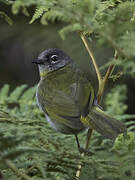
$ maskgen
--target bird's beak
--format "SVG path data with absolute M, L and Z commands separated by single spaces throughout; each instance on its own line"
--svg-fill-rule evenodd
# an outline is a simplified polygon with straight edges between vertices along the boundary
M 44 64 L 43 60 L 39 59 L 34 59 L 33 58 L 32 63 L 39 64 Z

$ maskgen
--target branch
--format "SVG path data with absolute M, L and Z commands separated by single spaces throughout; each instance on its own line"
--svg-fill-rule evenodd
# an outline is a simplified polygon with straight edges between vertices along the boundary
M 113 64 L 114 65 L 110 65 L 108 68 L 104 78 L 103 79 L 104 84 L 106 84 L 107 81 L 109 77 L 112 73 L 114 69 L 115 65 Z
M 100 85 L 100 86 L 98 90 L 98 104 L 102 103 L 101 102 L 101 98 L 104 91 L 105 86 L 109 77 L 112 73 L 115 67 L 114 63 L 113 65 L 111 65 L 109 66 L 105 75 L 103 79 L 101 84 Z M 115 50 L 114 58 L 117 59 L 118 57 L 117 51 Z
M 92 134 L 93 130 L 94 129 L 90 129 L 89 127 L 87 134 L 86 142 L 85 147 L 86 151 L 87 150 L 89 145 Z M 78 166 L 78 169 L 76 173 L 76 176 L 79 180 L 81 173 L 82 166 L 80 163 Z M 85 155 L 85 153 L 84 153 L 81 154 L 83 158 Z
M 115 65 L 113 64 L 109 66 L 105 75 L 104 79 L 103 80 L 103 81 L 105 85 L 109 77 L 112 73 L 114 71 Z M 114 58 L 117 59 L 118 57 L 117 51 L 115 50 Z
M 80 34 L 81 38 L 88 52 L 89 56 L 90 56 L 94 66 L 97 76 L 99 84 L 99 87 L 102 82 L 102 78 L 100 73 L 99 68 L 96 62 L 96 59 L 94 55 L 92 50 L 88 44 L 88 43 L 85 37 L 81 32 Z

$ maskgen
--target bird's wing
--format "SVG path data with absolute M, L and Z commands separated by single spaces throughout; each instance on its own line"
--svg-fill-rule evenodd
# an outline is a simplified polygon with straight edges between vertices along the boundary
M 68 88 L 64 88 L 60 89 L 56 88 L 57 87 L 51 89 L 46 87 L 45 86 L 41 84 L 37 94 L 39 103 L 41 106 L 43 111 L 49 114 L 53 119 L 58 119 L 56 120 L 65 122 L 67 126 L 67 124 L 70 126 L 70 122 L 72 122 L 72 124 L 71 126 L 73 126 L 73 120 L 74 122 L 79 119 L 80 119 L 81 116 L 86 114 L 88 112 L 89 104 L 91 103 L 91 99 L 93 99 L 94 93 L 92 89 L 91 91 L 91 87 L 90 83 L 86 82 L 85 83 L 83 78 L 83 82 L 80 78 L 78 81 L 70 84 Z

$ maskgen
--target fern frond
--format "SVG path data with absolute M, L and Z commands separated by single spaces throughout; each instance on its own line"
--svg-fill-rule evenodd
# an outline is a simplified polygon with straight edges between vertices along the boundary
M 30 99 L 31 101 L 35 95 L 36 90 L 36 86 L 29 88 L 26 90 L 24 92 L 20 98 L 19 99 L 20 103 L 23 103 L 27 101 L 27 103 Z
M 59 31 L 59 33 L 63 40 L 64 38 L 65 40 L 65 36 L 70 32 L 74 32 L 77 31 L 75 32 L 79 31 L 78 32 L 82 30 L 82 26 L 78 23 L 77 23 L 70 25 L 66 26 Z
M 123 134 L 122 134 L 117 137 L 115 141 L 115 143 L 113 147 L 114 149 L 120 151 L 122 147 L 124 150 L 126 148 L 130 151 L 134 151 L 135 143 L 135 134 L 132 132 L 128 132 L 126 136 L 126 137 L 125 139 Z
M 9 86 L 10 85 L 6 84 L 1 88 L 0 93 L 0 102 L 3 103 L 4 99 L 5 101 L 8 96 L 9 90 Z
M 54 22 L 55 20 L 67 22 L 69 19 L 69 17 L 63 15 L 63 12 L 55 10 L 51 10 L 47 12 L 42 16 L 41 21 L 42 24 L 45 25 L 47 24 L 47 20 L 48 21 Z
M 128 131 L 135 131 L 135 125 L 131 125 L 133 126 L 128 127 Z
M 13 21 L 12 20 L 5 12 L 1 11 L 0 12 L 0 17 L 4 19 L 9 25 L 13 25 Z
M 127 96 L 126 97 L 127 89 L 126 85 L 117 85 L 115 88 L 111 89 L 111 92 L 107 94 L 107 95 L 105 99 L 105 103 L 107 111 L 110 115 L 111 114 L 118 116 L 116 115 L 120 115 L 124 114 L 125 110 L 126 112 L 127 106 L 124 102 L 126 100 Z
M 10 5 L 14 3 L 14 1 L 12 0 L 0 0 L 0 2 L 5 3 L 3 4 Z
M 26 7 L 23 6 L 22 9 L 22 13 L 26 16 L 28 17 L 30 15 Z
M 133 120 L 126 122 L 127 127 L 128 126 L 133 125 L 135 126 L 135 121 L 131 121 Z M 134 114 L 134 118 L 135 120 L 135 116 Z
M 15 1 L 12 5 L 12 13 L 14 14 L 18 14 L 20 10 L 21 6 L 23 6 L 23 3 L 20 1 Z
M 16 88 L 10 93 L 9 98 L 11 102 L 17 101 L 22 93 L 23 93 L 24 89 L 26 89 L 27 85 L 22 85 Z
M 35 20 L 40 18 L 47 10 L 48 12 L 48 8 L 43 6 L 39 6 L 38 8 L 37 6 L 34 14 L 32 18 L 29 23 L 30 24 L 32 24 Z

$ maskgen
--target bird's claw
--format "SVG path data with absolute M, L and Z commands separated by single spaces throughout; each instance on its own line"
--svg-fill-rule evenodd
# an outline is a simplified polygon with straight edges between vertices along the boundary
M 87 149 L 80 147 L 79 150 L 80 154 L 84 153 L 85 154 L 89 155 L 90 156 L 94 154 L 95 153 L 91 152 Z

